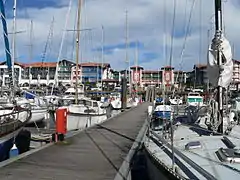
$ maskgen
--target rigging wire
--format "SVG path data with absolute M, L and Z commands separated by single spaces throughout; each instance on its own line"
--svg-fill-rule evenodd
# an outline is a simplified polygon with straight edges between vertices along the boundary
M 188 35 L 190 34 L 190 26 L 193 12 L 196 1 L 197 0 L 195 0 L 192 2 L 192 6 L 191 7 L 189 16 L 188 21 L 186 25 L 186 28 L 184 41 L 181 52 L 180 57 L 180 62 L 179 64 L 181 70 L 182 68 L 183 60 L 183 56 L 185 52 Z M 176 79 L 178 79 L 180 71 L 179 71 L 177 75 Z M 173 94 L 174 96 L 175 90 L 174 88 Z
M 57 83 L 58 73 L 59 64 L 58 64 L 60 60 L 62 54 L 63 44 L 65 40 L 65 37 L 68 24 L 70 14 L 72 6 L 72 0 L 69 0 L 69 3 L 67 12 L 65 21 L 65 25 L 61 41 L 59 52 L 57 60 L 57 64 L 55 72 L 54 82 L 54 86 L 53 84 L 51 91 L 51 95 L 53 94 L 53 90 Z

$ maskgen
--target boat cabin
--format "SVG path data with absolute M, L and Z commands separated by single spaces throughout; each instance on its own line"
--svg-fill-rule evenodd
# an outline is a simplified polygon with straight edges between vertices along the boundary
M 164 120 L 166 124 L 165 125 L 169 124 L 169 123 L 172 119 L 172 107 L 169 105 L 158 105 L 154 110 L 152 117 L 151 124 L 153 130 L 159 130 L 163 129 L 164 124 Z
M 203 97 L 199 94 L 201 93 L 195 92 L 190 92 L 189 94 L 188 92 L 187 100 L 187 104 L 193 106 L 202 106 L 203 104 Z

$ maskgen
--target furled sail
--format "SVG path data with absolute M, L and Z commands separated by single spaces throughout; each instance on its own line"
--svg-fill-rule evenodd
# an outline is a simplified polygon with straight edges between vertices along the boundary
M 216 37 L 213 39 L 208 52 L 208 74 L 209 82 L 215 87 L 220 86 L 226 88 L 227 88 L 232 80 L 233 69 L 233 65 L 231 48 L 230 44 L 228 40 L 222 36 L 220 39 L 216 38 Z M 217 62 L 217 58 L 219 54 L 219 50 L 222 61 L 222 65 L 220 67 Z
M 8 69 L 10 80 L 10 85 L 13 86 L 13 74 L 14 76 L 12 67 L 13 65 L 11 55 L 9 43 L 8 36 L 7 24 L 6 22 L 5 9 L 3 0 L 0 0 L 0 5 L 1 17 L 3 29 L 4 41 L 5 45 L 6 61 L 6 62 Z

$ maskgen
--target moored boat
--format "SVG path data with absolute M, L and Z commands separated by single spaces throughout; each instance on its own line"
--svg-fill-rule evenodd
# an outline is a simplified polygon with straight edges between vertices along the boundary
M 216 32 L 209 49 L 208 60 L 208 71 L 209 81 L 215 89 L 211 97 L 210 103 L 205 106 L 199 107 L 197 103 L 192 105 L 196 108 L 191 111 L 183 106 L 178 108 L 186 112 L 179 113 L 168 122 L 162 120 L 162 128 L 155 129 L 151 128 L 146 135 L 144 145 L 148 159 L 148 168 L 151 180 L 168 178 L 172 179 L 221 180 L 229 179 L 236 180 L 240 179 L 240 148 L 239 141 L 240 135 L 239 133 L 240 129 L 239 120 L 235 118 L 234 110 L 227 106 L 225 101 L 228 88 L 232 79 L 233 70 L 232 54 L 230 44 L 223 35 L 222 30 L 222 19 L 221 0 L 215 0 L 215 16 Z M 150 121 L 154 121 L 153 116 Z M 164 174 L 164 178 L 160 176 Z M 156 126 L 160 126 L 158 123 Z

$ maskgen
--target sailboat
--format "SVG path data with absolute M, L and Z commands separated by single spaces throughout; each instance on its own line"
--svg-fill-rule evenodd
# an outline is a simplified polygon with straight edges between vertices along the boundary
M 2 107 L 6 108 L 14 108 L 15 105 L 19 105 L 19 106 L 27 104 L 30 104 L 31 106 L 31 112 L 32 114 L 30 119 L 28 122 L 28 124 L 39 122 L 43 121 L 45 118 L 48 111 L 47 112 L 47 107 L 45 102 L 37 97 L 33 94 L 28 92 L 22 91 L 26 94 L 27 93 L 32 95 L 32 100 L 31 98 L 15 96 L 16 104 L 12 104 L 11 102 L 2 103 Z M 14 16 L 13 17 L 13 28 L 12 47 L 12 55 L 11 53 L 12 65 L 14 66 L 15 59 L 16 53 L 15 54 L 16 48 L 16 37 L 15 37 L 17 32 L 16 31 L 16 18 L 17 4 L 17 0 L 14 0 L 14 5 L 13 12 Z M 14 73 L 15 75 L 14 68 L 12 68 L 13 80 L 13 85 L 14 87 L 17 87 L 17 83 L 15 82 L 15 78 Z M 32 36 L 32 31 L 33 25 L 31 20 L 31 29 L 30 36 Z M 15 90 L 16 93 L 18 91 L 17 88 Z
M 161 123 L 153 123 L 146 136 L 144 143 L 145 150 L 147 158 L 147 164 L 150 177 L 151 180 L 160 179 L 190 179 L 225 180 L 227 179 L 236 180 L 240 179 L 240 147 L 239 143 L 240 133 L 240 128 L 239 121 L 234 118 L 234 112 L 224 106 L 225 102 L 226 91 L 231 81 L 233 65 L 231 49 L 230 44 L 224 36 L 222 29 L 222 11 L 221 0 L 215 0 L 215 24 L 216 28 L 215 35 L 209 48 L 208 55 L 208 73 L 210 83 L 215 87 L 215 91 L 209 104 L 205 107 L 192 106 L 192 108 L 185 109 L 182 106 L 179 110 L 179 114 L 175 116 L 175 111 L 170 113 L 170 118 L 152 116 L 151 122 L 158 121 Z M 162 114 L 168 112 L 162 108 Z
M 101 107 L 103 103 L 99 101 L 92 100 L 83 96 L 84 90 L 84 86 L 79 84 L 78 70 L 79 68 L 79 51 L 80 31 L 80 18 L 81 12 L 82 0 L 79 0 L 78 3 L 77 23 L 77 29 L 76 48 L 76 73 L 75 92 L 74 96 L 75 94 L 74 102 L 73 102 L 68 105 L 67 104 L 68 112 L 69 114 L 78 115 L 88 115 L 95 116 L 106 115 L 107 112 L 105 108 L 101 108 Z M 81 88 L 82 86 L 83 88 L 83 89 Z M 72 94 L 74 93 L 72 92 L 71 92 Z
M 31 112 L 29 104 L 27 104 L 17 105 L 16 101 L 14 97 L 14 83 L 13 68 L 14 64 L 12 63 L 12 59 L 9 46 L 8 34 L 5 13 L 5 9 L 3 0 L 0 0 L 0 6 L 2 23 L 3 27 L 4 41 L 5 45 L 6 59 L 10 81 L 11 96 L 5 98 L 5 99 L 4 103 L 8 102 L 12 104 L 14 106 L 7 107 L 3 107 L 1 103 L 0 108 L 0 161 L 2 161 L 8 159 L 10 150 L 12 147 L 14 142 L 14 138 L 21 130 L 26 124 L 29 120 L 31 116 Z

